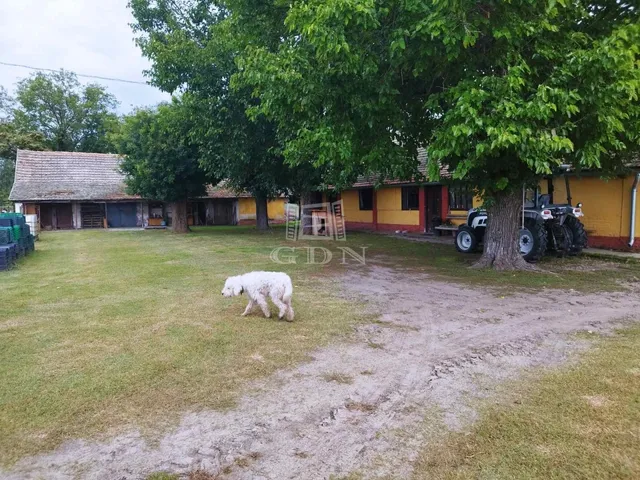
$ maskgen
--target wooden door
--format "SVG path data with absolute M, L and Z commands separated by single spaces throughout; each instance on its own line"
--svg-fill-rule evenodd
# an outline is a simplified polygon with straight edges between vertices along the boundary
M 54 224 L 56 229 L 73 229 L 73 217 L 72 208 L 71 204 L 54 204 L 54 210 L 55 222 Z
M 214 225 L 231 225 L 235 223 L 233 217 L 233 201 L 225 199 L 218 199 L 214 201 Z
M 441 204 L 442 186 L 425 186 L 425 223 L 426 233 L 433 233 L 435 232 L 434 228 L 442 223 L 443 219 L 441 217 Z
M 73 221 L 72 208 L 71 204 L 40 204 L 40 221 L 42 229 L 73 229 Z
M 42 204 L 40 210 L 40 223 L 42 228 L 46 230 L 50 230 L 54 228 L 53 217 L 53 209 L 52 205 L 48 204 Z

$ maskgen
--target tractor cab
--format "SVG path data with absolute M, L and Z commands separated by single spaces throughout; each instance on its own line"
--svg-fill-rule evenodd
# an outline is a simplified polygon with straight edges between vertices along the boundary
M 539 189 L 526 189 L 525 194 L 524 209 L 534 209 L 543 208 L 551 204 L 551 195 L 547 194 L 540 194 Z
M 541 194 L 539 188 L 535 189 L 528 189 L 525 191 L 523 208 L 525 212 L 539 215 L 545 220 L 550 220 L 554 219 L 564 221 L 563 219 L 568 215 L 578 218 L 583 217 L 582 207 L 582 203 L 578 203 L 574 208 L 571 204 L 569 197 L 566 204 L 558 204 L 552 203 L 552 194 Z

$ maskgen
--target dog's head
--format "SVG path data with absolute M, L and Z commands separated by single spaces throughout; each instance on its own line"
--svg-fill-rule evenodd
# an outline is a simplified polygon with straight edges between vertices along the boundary
M 228 297 L 237 296 L 242 294 L 244 290 L 240 282 L 240 277 L 237 276 L 233 277 L 229 277 L 225 282 L 225 284 L 221 292 L 223 296 Z

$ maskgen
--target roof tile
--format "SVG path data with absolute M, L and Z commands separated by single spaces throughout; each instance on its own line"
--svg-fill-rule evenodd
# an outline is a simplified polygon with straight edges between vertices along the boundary
M 14 185 L 10 194 L 10 200 L 19 202 L 30 201 L 78 201 L 123 200 L 139 199 L 140 197 L 126 193 L 125 177 L 119 170 L 121 155 L 111 154 L 18 150 Z M 227 198 L 252 197 L 247 193 L 236 193 L 222 183 L 217 186 L 208 185 L 206 198 Z
M 127 194 L 125 190 L 124 176 L 119 170 L 120 156 L 112 154 L 38 151 L 18 150 L 16 162 L 15 181 L 10 196 L 12 201 L 59 201 L 82 200 L 112 200 L 135 199 L 140 197 Z

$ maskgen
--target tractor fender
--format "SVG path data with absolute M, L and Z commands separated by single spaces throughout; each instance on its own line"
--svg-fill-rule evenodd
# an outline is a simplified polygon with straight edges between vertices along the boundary
M 487 218 L 488 218 L 486 214 L 478 214 L 473 217 L 470 216 L 470 221 L 471 221 L 470 225 L 474 230 L 480 228 L 486 228 L 487 224 Z
M 526 210 L 525 210 L 524 214 L 524 218 L 534 220 L 536 223 L 540 224 L 544 224 L 544 220 L 540 213 L 536 211 Z

